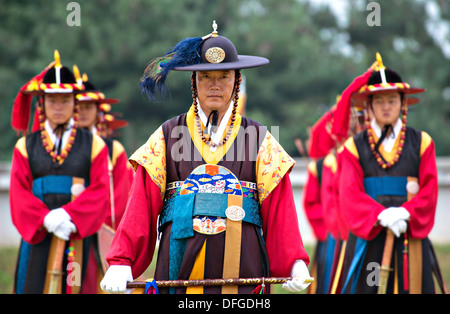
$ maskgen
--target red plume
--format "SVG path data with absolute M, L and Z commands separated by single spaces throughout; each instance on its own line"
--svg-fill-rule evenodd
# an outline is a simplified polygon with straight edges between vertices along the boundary
M 13 108 L 12 112 L 11 123 L 12 128 L 18 133 L 26 134 L 29 130 L 29 126 L 31 113 L 31 103 L 33 96 L 32 94 L 28 93 L 30 90 L 37 91 L 38 86 L 42 81 L 44 76 L 48 69 L 54 65 L 54 62 L 52 62 L 39 74 L 31 79 L 31 80 L 21 87 L 17 95 L 13 104 Z
M 353 93 L 357 92 L 362 87 L 367 84 L 372 72 L 372 68 L 369 68 L 364 74 L 357 77 L 353 81 L 342 93 L 341 97 L 337 104 L 335 113 L 334 114 L 334 120 L 331 129 L 331 134 L 341 143 L 345 141 L 348 137 L 348 133 L 350 126 L 351 99 Z
M 336 146 L 336 142 L 331 133 L 331 126 L 333 122 L 334 118 L 334 114 L 336 110 L 336 106 L 334 106 L 328 111 L 313 125 L 308 143 L 308 151 L 309 157 L 315 159 L 319 159 L 325 157 L 330 151 L 330 150 Z
M 16 96 L 13 106 L 11 124 L 12 128 L 19 134 L 22 133 L 24 136 L 28 131 L 29 124 L 30 120 L 31 103 L 33 95 L 28 94 L 24 94 L 22 91 L 26 89 L 28 83 L 23 86 Z

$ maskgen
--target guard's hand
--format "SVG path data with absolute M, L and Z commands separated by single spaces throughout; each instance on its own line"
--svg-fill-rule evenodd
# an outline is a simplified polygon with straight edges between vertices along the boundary
M 379 221 L 381 226 L 388 228 L 398 237 L 403 233 L 406 232 L 407 226 L 407 222 L 410 218 L 410 214 L 405 208 L 401 207 L 389 207 L 381 212 L 377 217 Z
M 289 281 L 283 284 L 283 288 L 290 292 L 299 292 L 307 288 L 310 284 L 310 282 L 306 283 L 305 284 L 305 280 L 310 279 L 311 279 L 308 269 L 306 265 L 303 260 L 297 260 L 294 264 L 292 269 L 291 272 L 292 280 Z
M 65 221 L 70 221 L 71 218 L 69 214 L 62 208 L 58 208 L 52 210 L 45 216 L 43 224 L 49 233 L 54 233 L 58 226 Z
M 132 274 L 131 267 L 126 265 L 113 265 L 109 267 L 109 268 L 100 284 L 102 290 L 108 293 L 124 293 L 127 291 L 126 287 L 128 282 L 132 282 L 133 280 Z
M 68 220 L 64 220 L 61 224 L 60 223 L 54 232 L 54 235 L 66 241 L 67 241 L 70 239 L 70 235 L 73 233 L 77 232 L 77 228 L 76 227 L 72 222 Z
M 389 226 L 388 227 L 394 234 L 397 238 L 401 236 L 400 235 L 406 232 L 407 228 L 407 224 L 405 220 L 400 220 L 396 222 Z

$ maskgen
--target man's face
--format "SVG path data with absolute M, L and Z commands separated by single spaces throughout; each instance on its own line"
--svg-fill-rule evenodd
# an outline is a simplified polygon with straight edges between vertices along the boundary
M 79 103 L 79 111 L 78 122 L 78 126 L 82 128 L 87 128 L 90 130 L 94 127 L 97 121 L 97 104 L 93 102 L 88 102 L 90 103 Z
M 57 125 L 66 123 L 72 116 L 73 114 L 75 102 L 73 93 L 66 94 L 64 93 L 58 93 L 56 94 L 45 94 L 44 97 L 45 114 L 52 128 L 55 128 Z
M 382 127 L 389 124 L 395 124 L 400 115 L 402 105 L 401 98 L 399 93 L 394 91 L 388 91 L 386 92 L 378 93 L 373 95 L 372 103 L 373 113 L 374 116 L 378 125 Z
M 197 87 L 198 101 L 203 111 L 208 115 L 212 110 L 216 110 L 220 112 L 226 111 L 232 98 L 232 95 L 235 83 L 235 70 L 227 70 L 225 71 L 204 71 L 196 72 L 196 83 Z

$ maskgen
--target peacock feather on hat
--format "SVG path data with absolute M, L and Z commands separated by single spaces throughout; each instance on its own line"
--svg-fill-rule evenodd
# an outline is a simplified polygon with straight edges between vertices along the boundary
M 140 84 L 141 91 L 146 93 L 149 98 L 153 101 L 157 101 L 157 96 L 163 96 L 167 89 L 165 83 L 168 75 L 174 68 L 186 65 L 199 64 L 201 61 L 200 51 L 203 40 L 201 37 L 195 37 L 193 38 L 187 38 L 179 42 L 179 43 L 163 56 L 153 59 L 149 64 L 145 70 L 142 78 Z

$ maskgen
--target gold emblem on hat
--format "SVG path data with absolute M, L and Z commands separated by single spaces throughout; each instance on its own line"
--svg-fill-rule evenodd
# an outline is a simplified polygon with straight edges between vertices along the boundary
M 218 47 L 211 47 L 206 51 L 205 56 L 206 60 L 211 63 L 221 63 L 225 58 L 225 52 L 222 48 Z

